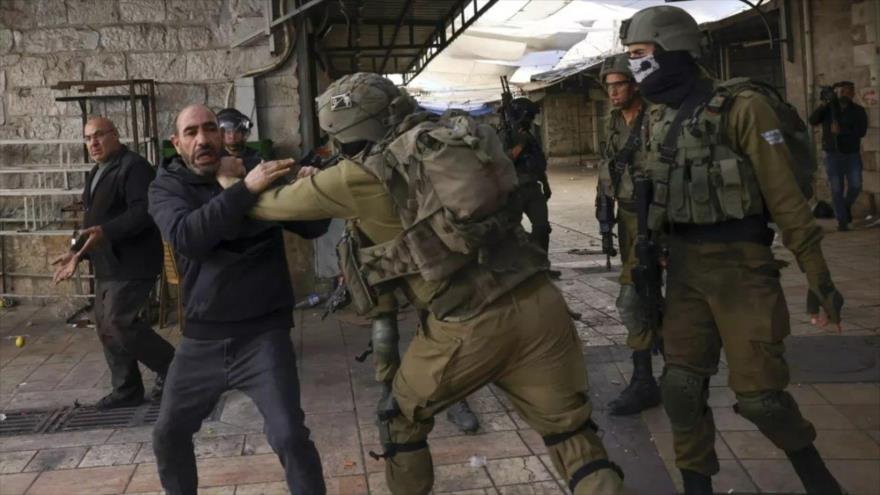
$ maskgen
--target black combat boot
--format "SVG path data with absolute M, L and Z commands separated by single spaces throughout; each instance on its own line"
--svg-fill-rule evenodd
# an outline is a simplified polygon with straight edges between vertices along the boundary
M 685 495 L 714 495 L 711 479 L 710 477 L 692 470 L 684 469 L 680 470 L 682 476 Z
M 465 399 L 449 407 L 446 414 L 448 420 L 456 426 L 463 432 L 468 434 L 476 432 L 479 428 L 479 423 L 477 417 L 471 410 Z
M 642 350 L 633 352 L 632 357 L 634 368 L 630 383 L 621 393 L 618 398 L 609 403 L 609 414 L 614 415 L 629 415 L 636 414 L 646 409 L 659 405 L 661 401 L 660 390 L 652 372 L 651 350 Z
M 827 468 L 816 448 L 812 444 L 804 448 L 793 452 L 786 451 L 786 454 L 803 484 L 807 494 L 839 495 L 844 493 L 837 481 Z

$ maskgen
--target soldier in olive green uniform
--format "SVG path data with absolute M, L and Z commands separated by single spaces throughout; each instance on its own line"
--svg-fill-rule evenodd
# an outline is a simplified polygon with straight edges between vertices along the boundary
M 696 62 L 701 54 L 702 33 L 691 16 L 677 7 L 659 6 L 641 10 L 621 26 L 621 39 L 630 54 L 630 65 L 643 97 L 652 103 L 649 113 L 649 137 L 644 165 L 650 172 L 653 188 L 648 222 L 652 229 L 668 230 L 667 294 L 663 326 L 666 365 L 661 382 L 663 402 L 673 430 L 676 459 L 688 494 L 712 494 L 711 476 L 720 470 L 714 447 L 715 428 L 711 409 L 707 405 L 709 377 L 716 373 L 722 346 L 727 359 L 730 386 L 736 395 L 735 411 L 750 421 L 788 457 L 809 494 L 836 494 L 842 492 L 813 445 L 817 431 L 801 414 L 793 397 L 784 390 L 790 381 L 782 343 L 790 329 L 789 315 L 779 278 L 783 263 L 774 259 L 770 247 L 774 233 L 767 226 L 771 218 L 781 230 L 785 246 L 793 252 L 808 281 L 810 292 L 817 297 L 829 320 L 839 324 L 843 298 L 834 287 L 820 247 L 822 235 L 795 180 L 790 152 L 780 131 L 780 122 L 765 96 L 744 86 L 732 87 L 705 78 Z
M 420 167 L 432 166 L 441 174 L 457 169 L 459 158 L 469 159 L 477 155 L 490 172 L 509 166 L 510 190 L 516 188 L 515 174 L 493 129 L 479 125 L 479 139 L 458 124 L 451 128 L 430 125 L 431 117 L 415 111 L 416 104 L 384 77 L 362 73 L 338 79 L 317 101 L 321 128 L 326 131 L 346 158 L 336 166 L 261 195 L 251 214 L 260 219 L 273 220 L 335 217 L 348 219 L 348 232 L 341 245 L 340 258 L 354 304 L 362 312 L 373 316 L 394 311 L 395 299 L 388 289 L 400 290 L 420 312 L 421 325 L 394 375 L 392 396 L 383 399 L 378 407 L 380 436 L 384 451 L 387 483 L 393 494 L 428 494 L 433 484 L 433 467 L 426 439 L 433 426 L 433 415 L 491 382 L 505 392 L 516 410 L 544 439 L 554 466 L 576 494 L 618 494 L 623 474 L 608 458 L 590 418 L 591 407 L 581 345 L 561 294 L 547 277 L 544 253 L 530 242 L 519 225 L 520 209 L 509 215 L 510 230 L 486 233 L 499 241 L 484 244 L 478 256 L 444 249 L 437 234 L 409 216 L 428 207 L 418 199 L 426 186 Z M 403 173 L 420 184 L 418 192 L 398 181 Z M 451 210 L 426 217 L 445 225 Z M 454 231 L 439 229 L 450 236 L 442 241 L 455 242 Z M 423 256 L 433 256 L 434 263 L 420 264 Z M 433 192 L 444 188 L 433 178 Z M 221 183 L 228 187 L 231 179 L 221 176 Z M 444 191 L 458 193 L 459 186 Z
M 616 303 L 621 320 L 628 332 L 627 345 L 632 349 L 633 373 L 629 384 L 616 399 L 609 404 L 609 412 L 613 415 L 630 415 L 660 404 L 660 390 L 653 375 L 651 353 L 658 339 L 657 328 L 652 328 L 643 321 L 640 315 L 639 299 L 632 278 L 632 270 L 635 265 L 635 255 L 633 247 L 636 237 L 637 228 L 633 189 L 633 175 L 642 173 L 634 168 L 640 159 L 635 154 L 643 155 L 640 136 L 646 106 L 641 98 L 629 67 L 627 54 L 621 54 L 605 60 L 600 75 L 613 107 L 605 123 L 607 140 L 602 151 L 603 159 L 600 165 L 598 195 L 607 197 L 607 203 L 597 201 L 597 207 L 607 204 L 613 205 L 613 197 L 618 203 L 616 218 L 622 267 L 619 278 L 620 290 Z

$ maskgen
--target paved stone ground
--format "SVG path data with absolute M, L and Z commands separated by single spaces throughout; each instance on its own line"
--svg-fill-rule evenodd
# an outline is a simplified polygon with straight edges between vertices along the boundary
M 790 390 L 819 432 L 817 446 L 851 494 L 880 494 L 880 395 L 878 361 L 880 318 L 880 229 L 864 229 L 842 234 L 829 232 L 823 245 L 836 281 L 846 298 L 844 333 L 840 336 L 812 328 L 803 312 L 804 278 L 793 265 L 782 272 L 791 311 L 793 337 L 788 340 L 793 381 Z M 555 223 L 551 248 L 554 265 L 564 272 L 559 284 L 573 310 L 583 315 L 577 325 L 588 361 L 596 417 L 612 458 L 628 472 L 627 489 L 632 494 L 670 494 L 680 482 L 673 467 L 670 426 L 661 407 L 632 418 L 608 418 L 604 406 L 625 384 L 630 372 L 623 329 L 613 306 L 618 287 L 613 272 L 604 271 L 604 257 L 589 253 L 599 248 L 592 206 L 596 179 L 591 172 L 565 168 L 552 173 L 551 215 Z M 297 313 L 297 327 L 292 334 L 298 353 L 305 411 L 322 456 L 330 494 L 387 494 L 381 466 L 365 453 L 377 448 L 378 438 L 372 422 L 378 389 L 372 381 L 370 366 L 353 361 L 368 341 L 368 324 L 348 314 L 321 323 L 315 311 Z M 0 437 L 0 495 L 160 493 L 150 441 L 150 427 Z M 50 308 L 21 306 L 0 311 L 0 411 L 50 407 L 95 400 L 107 392 L 109 381 L 101 349 L 91 329 L 66 327 Z M 436 492 L 467 494 L 563 494 L 564 483 L 555 478 L 540 437 L 519 419 L 500 392 L 487 386 L 469 400 L 483 423 L 478 435 L 463 436 L 441 416 L 430 439 L 436 467 Z M 261 419 L 253 404 L 240 393 L 227 394 L 218 420 L 206 422 L 196 440 L 202 490 L 204 494 L 245 495 L 287 493 L 279 463 L 266 443 Z M 783 455 L 732 410 L 733 394 L 727 389 L 724 365 L 711 384 L 711 402 L 719 432 L 717 446 L 723 471 L 714 479 L 718 493 L 802 493 L 802 488 Z M 414 327 L 413 314 L 402 315 L 406 334 Z M 173 326 L 162 331 L 173 343 L 180 338 Z M 28 343 L 20 350 L 13 343 L 16 336 L 25 335 Z M 471 467 L 470 457 L 486 458 L 483 466 Z M 778 249 L 779 258 L 793 261 L 785 249 Z

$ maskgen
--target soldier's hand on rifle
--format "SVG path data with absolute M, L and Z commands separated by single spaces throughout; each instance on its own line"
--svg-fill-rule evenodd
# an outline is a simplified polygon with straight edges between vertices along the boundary
M 834 285 L 828 272 L 817 274 L 807 274 L 807 277 L 809 286 L 807 298 L 807 309 L 811 316 L 811 323 L 819 327 L 825 327 L 830 322 L 834 324 L 838 333 L 842 332 L 841 319 L 841 312 L 844 301 L 843 297 Z M 824 314 L 819 311 L 820 306 L 824 310 Z

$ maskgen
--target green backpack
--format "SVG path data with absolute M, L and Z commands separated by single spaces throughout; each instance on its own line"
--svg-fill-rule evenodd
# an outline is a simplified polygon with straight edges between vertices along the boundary
M 780 130 L 793 159 L 794 167 L 793 172 L 805 199 L 809 201 L 813 198 L 815 176 L 818 166 L 808 127 L 798 113 L 794 106 L 787 102 L 775 88 L 763 82 L 741 77 L 725 81 L 717 87 L 707 106 L 714 111 L 722 112 L 729 108 L 729 104 L 736 95 L 746 90 L 751 90 L 764 95 L 780 121 Z

